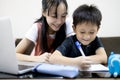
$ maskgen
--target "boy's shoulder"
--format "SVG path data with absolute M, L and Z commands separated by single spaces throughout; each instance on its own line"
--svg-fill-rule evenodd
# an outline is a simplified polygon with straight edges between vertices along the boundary
M 78 39 L 76 39 L 76 35 L 72 35 L 68 37 L 67 36 L 66 41 L 74 42 Z
M 72 35 L 66 38 L 67 39 L 74 39 L 75 35 Z

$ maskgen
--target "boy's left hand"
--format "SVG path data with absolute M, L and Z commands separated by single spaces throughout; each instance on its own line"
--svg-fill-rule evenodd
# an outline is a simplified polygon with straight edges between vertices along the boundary
M 89 66 L 93 63 L 90 58 L 89 58 L 85 56 L 79 56 L 81 57 L 77 57 L 77 63 L 78 67 L 82 68 L 86 68 L 91 67 Z

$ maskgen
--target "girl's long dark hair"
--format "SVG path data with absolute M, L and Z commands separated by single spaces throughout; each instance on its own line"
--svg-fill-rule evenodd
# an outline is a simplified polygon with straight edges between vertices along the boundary
M 49 27 L 45 17 L 42 15 L 41 18 L 40 18 L 36 21 L 34 22 L 36 23 L 41 22 L 42 24 L 40 36 L 40 46 L 42 50 L 42 53 L 46 52 L 50 52 L 50 50 L 48 48 L 47 35 L 46 37 L 48 28 Z M 51 47 L 52 47 L 54 51 L 63 41 L 66 37 L 66 24 L 64 23 L 59 30 L 59 31 L 56 32 L 55 38 L 54 42 L 53 42 Z M 45 9 L 48 9 L 48 16 L 49 14 L 50 7 L 51 8 L 54 6 L 56 6 L 56 13 L 57 13 L 57 9 L 58 5 L 62 2 L 66 5 L 66 10 L 68 7 L 66 0 L 42 0 L 42 4 L 43 12 L 47 10 Z M 55 15 L 57 16 L 57 14 Z

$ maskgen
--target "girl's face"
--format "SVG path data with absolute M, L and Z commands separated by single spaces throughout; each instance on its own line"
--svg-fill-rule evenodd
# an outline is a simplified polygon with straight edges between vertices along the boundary
M 67 13 L 66 7 L 64 3 L 60 3 L 58 7 L 57 8 L 57 12 L 56 14 L 55 12 L 56 12 L 56 8 L 54 7 L 50 9 L 49 14 L 48 16 L 48 11 L 47 11 L 43 14 L 46 18 L 47 22 L 49 26 L 48 30 L 50 34 L 51 34 L 59 30 L 60 28 L 65 22 L 66 17 Z M 57 15 L 57 18 L 56 15 L 57 13 Z
M 87 45 L 91 43 L 96 37 L 98 30 L 98 26 L 94 25 L 96 24 L 91 24 L 89 21 L 88 23 L 84 22 L 85 23 L 79 24 L 77 25 L 76 28 L 73 26 L 74 31 L 76 34 L 77 39 L 84 45 Z

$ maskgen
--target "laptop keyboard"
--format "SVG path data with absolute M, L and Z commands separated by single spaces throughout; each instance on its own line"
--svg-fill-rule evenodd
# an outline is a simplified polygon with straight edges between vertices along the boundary
M 21 70 L 28 69 L 28 68 L 32 68 L 33 66 L 22 65 L 18 65 L 20 71 Z

